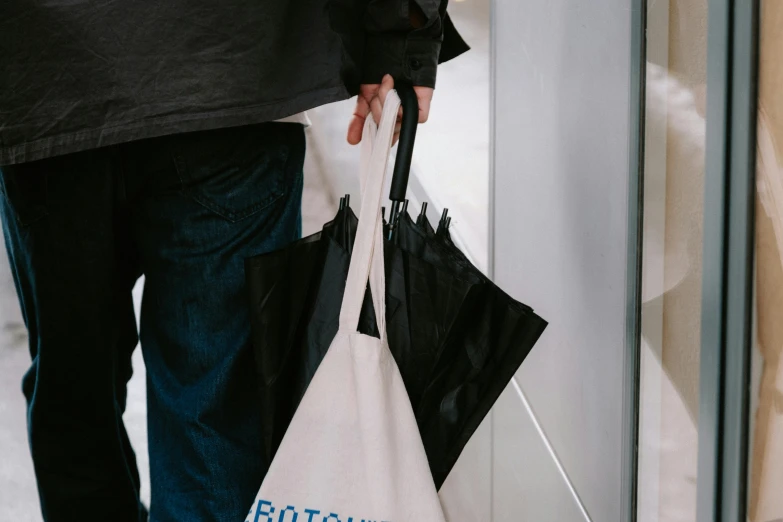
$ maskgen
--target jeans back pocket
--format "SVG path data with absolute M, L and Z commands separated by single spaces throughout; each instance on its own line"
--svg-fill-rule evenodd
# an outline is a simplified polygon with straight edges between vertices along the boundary
M 287 193 L 302 170 L 305 150 L 304 128 L 299 124 L 277 123 L 263 124 L 184 134 L 176 138 L 174 155 L 177 169 L 185 193 L 199 203 L 227 220 L 235 222 L 259 212 L 273 204 Z

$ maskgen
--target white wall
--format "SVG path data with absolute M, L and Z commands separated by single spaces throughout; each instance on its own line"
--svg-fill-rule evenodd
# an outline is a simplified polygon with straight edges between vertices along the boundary
M 630 0 L 494 0 L 495 75 L 494 151 L 494 273 L 496 281 L 513 295 L 534 307 L 551 324 L 517 376 L 518 388 L 511 387 L 494 411 L 493 448 L 494 457 L 493 521 L 621 521 L 621 475 L 624 327 L 625 315 L 630 53 Z

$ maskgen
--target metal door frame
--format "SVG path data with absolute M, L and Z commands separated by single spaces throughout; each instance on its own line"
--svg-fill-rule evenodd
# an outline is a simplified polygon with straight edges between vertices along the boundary
M 629 113 L 630 117 L 628 200 L 627 204 L 628 226 L 627 238 L 625 355 L 623 383 L 622 490 L 622 512 L 625 520 L 635 521 L 637 517 L 637 493 L 641 344 L 641 317 L 643 254 L 645 126 L 647 0 L 631 0 L 631 55 Z
M 697 511 L 697 522 L 738 522 L 747 520 L 750 371 L 752 335 L 755 194 L 756 128 L 759 0 L 710 0 L 708 9 L 707 120 L 704 222 L 703 268 Z
M 759 0 L 708 0 L 707 115 L 700 371 L 699 440 L 697 494 L 697 522 L 743 522 L 747 521 L 750 377 L 754 265 L 756 125 L 759 32 L 758 24 Z M 625 376 L 624 383 L 623 512 L 629 522 L 637 519 L 637 496 L 641 318 L 642 228 L 643 218 L 646 33 L 647 0 L 631 0 L 632 34 L 631 62 L 630 161 L 629 169 Z

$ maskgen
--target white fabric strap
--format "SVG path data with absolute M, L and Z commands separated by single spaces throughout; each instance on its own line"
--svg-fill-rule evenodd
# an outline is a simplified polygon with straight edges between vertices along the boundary
M 371 290 L 378 328 L 381 335 L 381 339 L 385 339 L 386 332 L 385 317 L 385 286 L 383 262 L 383 231 L 381 213 L 382 196 L 394 130 L 401 101 L 395 91 L 388 94 L 385 102 L 380 124 L 376 132 L 371 128 L 375 125 L 371 122 L 366 123 L 364 131 L 371 130 L 363 135 L 360 181 L 364 179 L 359 223 L 353 248 L 340 317 L 340 329 L 352 332 L 357 331 L 361 310 L 369 276 L 372 275 Z
M 385 305 L 382 298 L 385 294 L 385 272 L 383 260 L 383 249 L 374 249 L 371 263 L 369 279 L 374 310 L 378 310 Z M 366 118 L 363 136 L 369 139 L 363 139 L 361 146 L 360 173 L 360 190 L 363 195 L 367 184 L 367 179 L 370 171 L 369 167 L 377 136 L 377 126 L 372 118 Z M 381 338 L 384 338 L 385 332 L 385 313 L 379 319 L 376 311 L 376 321 L 378 325 Z M 381 230 L 375 232 L 382 234 L 383 230 L 382 218 L 377 225 Z M 381 237 L 381 245 L 383 241 L 383 237 Z

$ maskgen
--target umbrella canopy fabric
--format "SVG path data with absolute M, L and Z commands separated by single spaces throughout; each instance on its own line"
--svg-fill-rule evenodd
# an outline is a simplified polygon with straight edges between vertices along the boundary
M 478 271 L 452 243 L 446 231 L 436 233 L 426 220 L 415 222 L 403 212 L 393 239 L 384 242 L 386 276 L 387 324 L 389 343 L 412 403 L 435 482 L 440 488 L 468 441 L 547 326 L 545 322 L 527 306 L 512 299 Z M 245 260 L 251 310 L 251 325 L 263 419 L 265 456 L 270 462 L 308 385 L 338 329 L 340 307 L 358 221 L 348 206 L 319 232 L 278 251 Z M 378 335 L 369 292 L 360 318 L 360 332 L 370 335 Z

